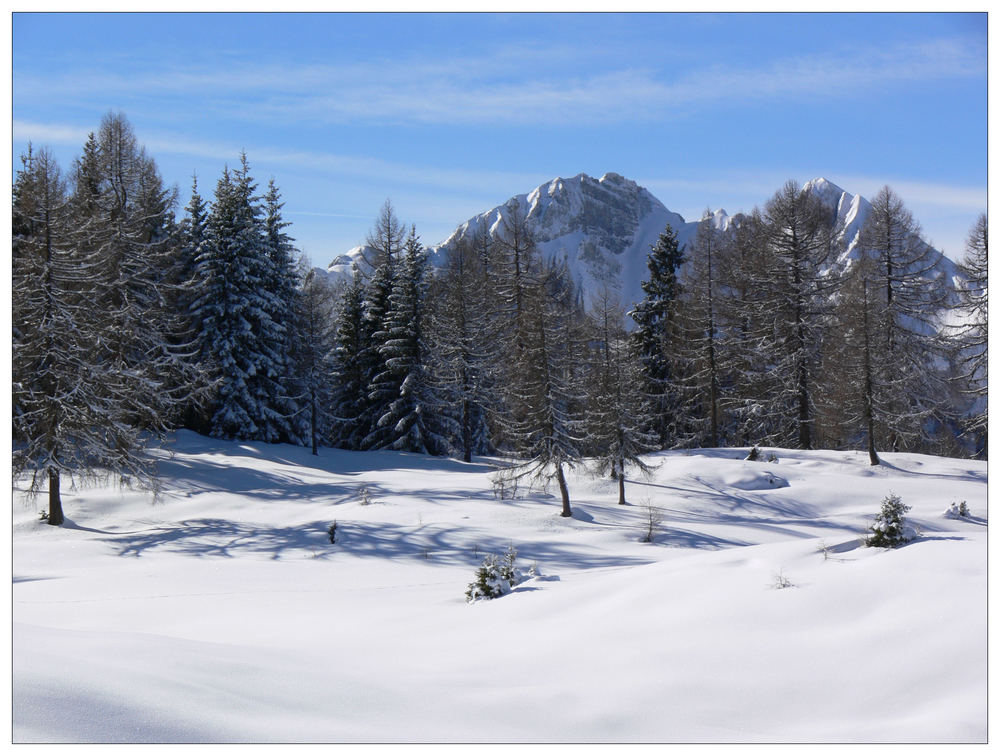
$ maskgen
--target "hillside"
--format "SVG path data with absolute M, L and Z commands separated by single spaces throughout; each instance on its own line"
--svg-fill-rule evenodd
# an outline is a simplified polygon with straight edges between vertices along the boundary
M 161 496 L 92 485 L 65 492 L 68 526 L 56 529 L 38 521 L 37 507 L 16 485 L 13 506 L 13 736 L 15 741 L 634 742 L 986 742 L 987 470 L 985 462 L 885 453 L 885 465 L 873 468 L 861 452 L 773 450 L 775 463 L 745 462 L 745 448 L 653 454 L 653 476 L 628 481 L 629 507 L 616 506 L 616 485 L 577 468 L 570 481 L 575 517 L 562 519 L 553 493 L 522 490 L 514 501 L 494 499 L 489 459 L 464 463 L 401 453 L 322 450 L 318 457 L 291 446 L 216 441 L 182 431 L 161 451 Z M 468 604 L 463 595 L 484 555 L 511 546 L 539 574 L 500 599 Z M 863 548 L 858 541 L 889 492 L 901 495 L 920 537 L 897 550 Z M 647 502 L 663 515 L 651 544 L 640 540 L 648 528 Z M 971 516 L 950 520 L 945 510 L 966 500 Z M 336 519 L 336 544 L 326 533 Z

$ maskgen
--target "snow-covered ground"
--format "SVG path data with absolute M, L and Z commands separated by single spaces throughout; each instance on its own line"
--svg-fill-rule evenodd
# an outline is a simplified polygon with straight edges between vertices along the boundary
M 628 479 L 629 507 L 617 506 L 617 485 L 578 469 L 569 479 L 575 517 L 560 518 L 557 492 L 523 491 L 512 502 L 494 499 L 490 465 L 394 453 L 360 453 L 323 449 L 318 458 L 291 446 L 227 443 L 180 432 L 162 458 L 162 496 L 93 486 L 64 492 L 68 526 L 54 529 L 38 520 L 45 496 L 31 502 L 15 489 L 13 512 L 13 735 L 15 741 L 656 742 L 985 742 L 987 720 L 987 536 L 986 463 L 887 453 L 884 466 L 871 468 L 864 453 L 776 450 L 777 463 L 744 462 L 745 450 L 660 453 L 651 479 Z M 486 552 L 502 553 L 512 543 L 524 568 L 536 564 L 540 574 L 498 600 L 466 603 L 464 592 Z M 921 536 L 897 550 L 863 548 L 858 542 L 889 492 L 899 494 Z M 652 544 L 642 542 L 650 503 L 664 515 Z M 970 518 L 945 518 L 948 505 L 966 500 Z M 327 534 L 336 519 L 336 544 Z

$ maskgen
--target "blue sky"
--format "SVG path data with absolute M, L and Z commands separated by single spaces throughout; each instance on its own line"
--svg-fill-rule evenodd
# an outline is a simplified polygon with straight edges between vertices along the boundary
M 786 181 L 825 177 L 852 192 L 871 196 L 886 182 L 903 198 L 934 245 L 959 258 L 969 229 L 987 203 L 987 26 L 985 14 L 459 14 L 16 14 L 12 22 L 13 165 L 28 143 L 50 146 L 67 173 L 86 136 L 109 110 L 124 112 L 170 184 L 178 185 L 183 206 L 195 172 L 202 195 L 210 197 L 224 165 L 235 165 L 243 148 L 261 187 L 273 175 L 284 196 L 291 235 L 318 266 L 362 241 L 386 198 L 428 244 L 440 242 L 465 219 L 557 176 L 618 172 L 649 188 L 668 208 L 694 220 L 707 206 L 737 213 L 762 204 Z

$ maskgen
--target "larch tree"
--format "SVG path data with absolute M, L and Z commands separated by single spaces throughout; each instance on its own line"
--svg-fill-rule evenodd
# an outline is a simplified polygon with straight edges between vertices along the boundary
M 755 208 L 750 214 L 737 217 L 722 241 L 719 258 L 719 297 L 717 302 L 720 325 L 716 344 L 721 363 L 725 366 L 722 376 L 721 409 L 726 420 L 725 433 L 731 444 L 742 446 L 770 443 L 785 443 L 788 436 L 782 414 L 772 411 L 771 398 L 776 392 L 776 381 L 771 367 L 779 362 L 778 343 L 774 336 L 774 320 L 768 306 L 770 288 L 773 284 L 769 267 L 770 254 L 767 248 L 767 231 L 762 214 Z
M 144 449 L 150 434 L 162 430 L 168 419 L 158 412 L 157 397 L 134 396 L 134 391 L 157 388 L 156 359 L 169 351 L 154 352 L 148 365 L 134 349 L 138 343 L 159 347 L 160 332 L 128 334 L 128 342 L 113 331 L 127 318 L 136 328 L 149 322 L 136 303 L 128 313 L 122 312 L 130 282 L 109 276 L 111 251 L 123 252 L 111 243 L 119 232 L 132 230 L 128 218 L 119 219 L 122 228 L 100 228 L 100 213 L 109 203 L 107 177 L 101 175 L 96 136 L 87 141 L 92 160 L 78 160 L 73 195 L 69 195 L 58 165 L 46 149 L 27 155 L 14 183 L 12 216 L 13 242 L 12 272 L 13 276 L 13 465 L 15 474 L 32 472 L 31 490 L 37 491 L 44 480 L 48 486 L 48 524 L 59 525 L 65 521 L 60 482 L 66 478 L 111 476 L 155 488 L 155 465 Z M 162 288 L 154 288 L 147 296 L 162 296 Z M 110 289 L 119 288 L 117 306 Z M 86 195 L 92 203 L 73 202 Z
M 692 428 L 696 440 L 711 447 L 720 446 L 725 424 L 723 418 L 724 355 L 720 311 L 720 260 L 723 235 L 714 226 L 709 210 L 699 223 L 693 244 L 687 254 L 688 264 L 679 315 L 680 337 L 678 351 L 686 369 L 681 381 L 686 407 L 694 407 L 696 411 L 686 424 Z
M 966 433 L 973 437 L 979 454 L 987 454 L 988 412 L 988 222 L 986 214 L 981 214 L 970 231 L 966 244 L 966 253 L 961 268 L 965 279 L 960 285 L 958 311 L 962 324 L 955 329 L 952 338 L 958 353 L 957 361 L 960 367 L 957 378 L 963 392 L 974 401 L 971 414 L 966 423 Z
M 92 259 L 95 287 L 91 304 L 102 315 L 102 338 L 96 341 L 97 359 L 120 368 L 116 373 L 125 383 L 119 387 L 120 399 L 129 410 L 133 424 L 154 432 L 162 432 L 185 405 L 191 382 L 191 364 L 186 358 L 185 320 L 173 309 L 175 282 L 171 280 L 177 236 L 173 213 L 177 191 L 165 188 L 155 163 L 138 143 L 131 125 L 122 114 L 106 114 L 95 137 L 89 139 L 78 167 L 73 197 L 74 243 L 81 255 Z
M 873 350 L 884 369 L 875 373 L 875 393 L 881 395 L 875 423 L 876 444 L 891 451 L 914 450 L 927 436 L 927 423 L 941 408 L 944 381 L 933 363 L 939 354 L 939 318 L 947 293 L 945 282 L 933 271 L 940 255 L 921 238 L 919 227 L 898 196 L 888 187 L 883 187 L 872 201 L 872 209 L 860 233 L 859 252 L 870 259 L 870 264 L 860 269 L 867 273 L 868 293 L 876 307 L 874 328 L 877 334 Z
M 297 336 L 293 343 L 291 358 L 298 391 L 298 402 L 307 424 L 306 437 L 314 455 L 318 455 L 318 445 L 330 442 L 333 422 L 331 411 L 334 389 L 330 378 L 335 374 L 335 319 L 336 297 L 331 285 L 310 269 L 304 276 L 301 290 L 296 298 L 295 329 Z
M 772 371 L 775 382 L 771 405 L 789 431 L 785 439 L 803 449 L 813 448 L 816 399 L 815 383 L 820 363 L 820 350 L 828 321 L 827 311 L 838 281 L 837 276 L 826 276 L 826 265 L 833 260 L 833 220 L 830 212 L 816 195 L 790 181 L 765 204 L 763 217 L 767 234 L 765 272 L 772 283 L 762 303 L 767 311 L 768 333 L 764 339 L 772 341 L 774 360 Z
M 618 480 L 619 505 L 626 505 L 625 484 L 626 467 L 630 465 L 647 475 L 651 469 L 641 456 L 659 448 L 659 437 L 647 429 L 649 410 L 648 401 L 642 389 L 642 371 L 635 343 L 627 334 L 624 324 L 624 311 L 615 295 L 606 285 L 592 303 L 590 318 L 590 375 L 587 396 L 587 441 L 593 448 L 599 472 Z
M 493 321 L 484 260 L 473 243 L 463 239 L 449 250 L 442 271 L 432 280 L 428 324 L 428 338 L 433 384 L 444 402 L 453 408 L 452 413 L 442 413 L 450 425 L 453 438 L 452 446 L 460 451 L 463 461 L 471 462 L 473 454 L 487 453 L 491 447 L 486 413 L 492 405 L 490 371 L 495 351 L 491 331 Z
M 529 477 L 547 482 L 555 480 L 559 487 L 562 505 L 561 516 L 571 518 L 572 512 L 565 470 L 581 461 L 580 445 L 585 441 L 584 405 L 585 395 L 581 373 L 582 341 L 579 330 L 580 314 L 572 300 L 573 288 L 566 269 L 548 265 L 539 273 L 535 284 L 524 289 L 522 301 L 522 342 L 514 360 L 508 363 L 508 405 L 519 409 L 504 418 L 504 432 L 520 459 L 511 472 L 515 478 Z
M 65 181 L 49 150 L 44 149 L 26 154 L 13 186 L 12 227 L 13 235 L 12 284 L 13 474 L 32 473 L 31 490 L 37 492 L 44 481 L 48 487 L 47 523 L 60 526 L 64 521 L 61 493 L 61 477 L 72 475 L 91 460 L 107 457 L 98 414 L 105 403 L 98 370 L 92 359 L 90 337 L 95 326 L 87 300 L 93 283 L 70 241 L 70 218 Z

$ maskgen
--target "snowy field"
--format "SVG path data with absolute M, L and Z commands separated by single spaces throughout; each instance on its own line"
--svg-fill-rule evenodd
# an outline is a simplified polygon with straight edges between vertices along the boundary
M 560 518 L 557 491 L 521 491 L 513 502 L 494 499 L 490 465 L 394 453 L 348 452 L 216 441 L 184 432 L 161 454 L 162 496 L 94 487 L 63 491 L 68 525 L 55 529 L 38 520 L 46 498 L 30 501 L 15 489 L 13 508 L 13 736 L 15 741 L 434 742 L 985 742 L 987 733 L 987 468 L 984 462 L 885 453 L 885 466 L 871 468 L 864 453 L 776 450 L 777 463 L 744 462 L 745 449 L 653 454 L 654 475 L 627 481 L 630 506 L 617 506 L 617 485 L 578 468 L 569 479 L 575 517 Z M 537 566 L 538 575 L 498 600 L 466 603 L 465 592 L 486 552 L 500 553 L 513 544 L 521 567 Z M 888 493 L 900 495 L 920 536 L 900 550 L 865 548 L 858 543 Z M 664 515 L 651 543 L 641 542 L 648 528 L 647 502 Z M 946 518 L 948 505 L 966 501 L 969 518 Z M 336 519 L 336 543 L 331 545 L 327 528 Z

